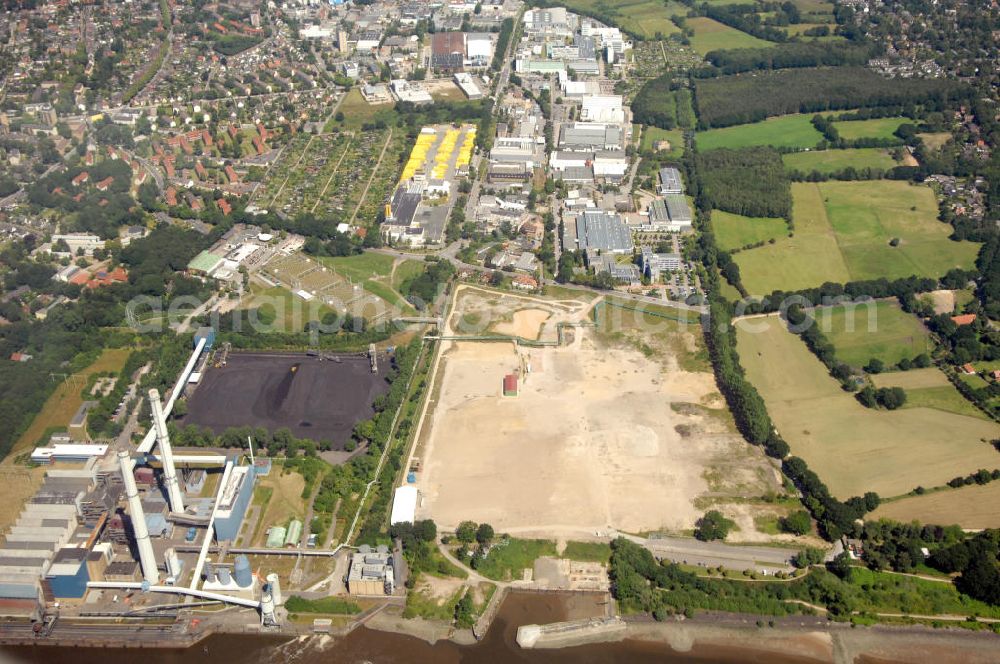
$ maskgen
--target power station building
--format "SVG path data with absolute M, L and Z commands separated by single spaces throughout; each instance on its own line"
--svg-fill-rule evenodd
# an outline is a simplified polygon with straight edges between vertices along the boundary
M 238 535 L 249 504 L 252 498 L 256 475 L 252 466 L 238 466 L 233 469 L 222 492 L 215 520 L 215 531 L 218 541 L 233 541 Z

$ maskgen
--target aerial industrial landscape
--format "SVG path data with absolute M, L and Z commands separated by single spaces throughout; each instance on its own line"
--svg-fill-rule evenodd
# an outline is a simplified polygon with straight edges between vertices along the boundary
M 884 0 L 560 0 L 428 3 L 399 0 L 14 0 L 0 14 L 0 662 L 135 661 L 213 660 L 221 652 L 238 661 L 951 662 L 1000 662 L 1000 11 L 995 2 Z

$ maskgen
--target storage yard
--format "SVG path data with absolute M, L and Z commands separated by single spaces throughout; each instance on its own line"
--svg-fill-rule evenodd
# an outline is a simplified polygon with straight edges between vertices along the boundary
M 380 373 L 372 373 L 368 358 L 364 356 L 341 356 L 331 359 L 295 354 L 260 353 L 232 353 L 225 365 L 207 370 L 193 396 L 189 398 L 189 410 L 182 423 L 209 427 L 218 434 L 228 427 L 262 426 L 271 431 L 286 427 L 297 437 L 332 441 L 337 449 L 341 449 L 350 436 L 355 424 L 373 415 L 372 401 L 389 388 L 383 374 L 389 363 L 380 363 Z
M 627 343 L 610 342 L 603 333 L 586 326 L 564 329 L 564 345 L 540 347 L 502 342 L 446 341 L 432 391 L 438 396 L 421 429 L 415 454 L 424 465 L 416 480 L 422 496 L 416 517 L 433 517 L 440 527 L 453 527 L 464 519 L 486 521 L 505 532 L 552 534 L 592 533 L 613 527 L 630 532 L 689 529 L 701 514 L 697 499 L 712 490 L 713 495 L 759 495 L 775 487 L 775 473 L 761 455 L 741 456 L 747 446 L 703 406 L 717 399 L 712 373 L 683 371 L 668 350 L 654 361 Z M 588 325 L 591 303 L 512 296 L 464 288 L 456 293 L 457 305 L 444 335 L 471 335 L 477 332 L 457 329 L 457 321 L 473 319 L 488 335 L 509 331 L 530 340 L 556 342 L 554 320 L 574 320 Z M 719 487 L 713 478 L 720 467 L 739 455 L 740 461 L 721 472 L 732 479 L 731 486 Z M 515 391 L 505 378 L 512 373 L 517 379 Z M 669 407 L 671 403 L 692 405 L 689 409 Z

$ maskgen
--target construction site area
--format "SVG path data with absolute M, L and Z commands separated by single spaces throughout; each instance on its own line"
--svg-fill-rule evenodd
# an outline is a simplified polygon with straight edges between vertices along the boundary
M 593 310 L 607 308 L 599 296 L 592 301 L 546 299 L 506 294 L 465 286 L 456 290 L 452 313 L 441 332 L 442 346 L 433 377 L 432 404 L 422 419 L 412 462 L 420 495 L 416 516 L 433 519 L 447 529 L 466 519 L 485 521 L 506 532 L 524 535 L 592 536 L 612 528 L 630 532 L 680 532 L 694 527 L 706 499 L 756 496 L 781 487 L 778 474 L 762 455 L 755 454 L 732 429 L 710 370 L 689 370 L 687 358 L 669 344 L 647 353 L 627 342 L 628 330 L 606 330 Z M 699 338 L 674 321 L 661 336 L 690 343 Z
M 230 427 L 261 426 L 272 432 L 287 427 L 295 437 L 332 442 L 335 449 L 340 449 L 350 437 L 355 424 L 374 415 L 373 403 L 378 396 L 387 392 L 389 386 L 385 378 L 386 365 L 373 369 L 368 355 L 339 355 L 262 352 L 258 353 L 229 353 L 224 366 L 208 367 L 193 394 L 188 397 L 188 411 L 182 420 L 183 424 L 208 427 L 218 434 Z

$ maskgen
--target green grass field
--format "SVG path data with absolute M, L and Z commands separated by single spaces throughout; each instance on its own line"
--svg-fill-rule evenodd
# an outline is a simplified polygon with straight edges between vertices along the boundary
M 611 555 L 611 548 L 607 543 L 597 542 L 568 541 L 561 557 L 576 561 L 609 563 Z
M 795 289 L 817 286 L 826 281 L 841 283 L 850 281 L 850 275 L 828 222 L 819 189 L 816 185 L 793 183 L 792 188 L 793 202 L 794 236 L 779 238 L 775 244 L 741 252 L 734 257 L 740 267 L 743 282 L 750 293 L 763 295 L 778 289 Z
M 782 155 L 783 162 L 788 169 L 805 173 L 816 171 L 823 173 L 833 173 L 852 167 L 856 169 L 872 168 L 888 170 L 897 164 L 887 150 L 879 148 L 858 148 L 853 149 L 814 151 L 790 153 Z
M 939 277 L 954 267 L 968 268 L 973 265 L 979 244 L 949 241 L 950 227 L 937 220 L 937 204 L 930 187 L 897 181 L 882 180 L 853 182 L 792 183 L 794 237 L 780 239 L 774 244 L 739 253 L 736 258 L 740 267 L 744 284 L 751 293 L 765 294 L 777 289 L 793 290 L 818 286 L 827 281 L 838 283 L 879 278 L 896 279 L 913 275 Z M 895 248 L 888 244 L 892 238 L 900 238 L 901 244 Z
M 670 142 L 670 150 L 658 153 L 669 157 L 678 159 L 682 157 L 684 153 L 684 149 L 683 130 L 679 129 L 667 130 L 652 126 L 643 126 L 642 131 L 640 147 L 641 150 L 652 150 L 655 143 L 659 141 L 665 140 Z
M 744 48 L 760 48 L 772 46 L 773 42 L 766 41 L 725 25 L 707 17 L 695 17 L 687 19 L 687 25 L 694 30 L 694 35 L 691 39 L 691 45 L 698 54 L 703 55 L 714 50 Z
M 787 235 L 788 230 L 786 220 L 779 218 L 752 218 L 717 210 L 712 210 L 712 226 L 719 248 L 728 251 L 759 242 L 766 241 Z
M 888 367 L 894 365 L 904 358 L 910 359 L 922 353 L 929 353 L 933 347 L 927 330 L 916 317 L 903 311 L 895 301 L 875 301 L 853 305 L 824 308 L 813 312 L 819 328 L 836 349 L 836 358 L 854 367 L 861 367 L 873 358 L 881 359 Z
M 302 331 L 305 325 L 312 320 L 321 320 L 323 316 L 335 311 L 317 300 L 307 301 L 284 287 L 265 287 L 252 282 L 250 289 L 252 297 L 242 304 L 244 309 L 258 309 L 260 320 L 264 325 L 273 326 L 273 331 L 293 333 Z
M 790 148 L 812 148 L 824 137 L 812 126 L 809 115 L 788 115 L 768 119 L 761 122 L 707 130 L 696 134 L 698 149 L 704 151 L 720 148 L 740 148 L 761 145 Z
M 378 277 L 387 276 L 391 273 L 394 257 L 384 254 L 368 252 L 351 256 L 327 258 L 321 259 L 324 264 L 334 269 L 337 273 L 357 281 Z
M 841 121 L 835 122 L 834 125 L 842 139 L 849 140 L 864 138 L 882 138 L 887 139 L 894 138 L 894 133 L 900 125 L 906 122 L 912 122 L 907 118 L 894 117 L 896 118 L 879 118 L 867 120 Z
M 504 543 L 500 541 L 493 545 L 489 553 L 477 568 L 478 572 L 488 578 L 495 580 L 516 580 L 522 578 L 522 570 L 533 566 L 535 560 L 542 556 L 557 556 L 555 542 L 551 540 L 529 540 L 510 538 Z
M 686 15 L 689 9 L 677 2 L 666 3 L 656 0 L 574 0 L 566 0 L 561 4 L 570 10 L 576 10 L 604 15 L 611 20 L 613 24 L 624 30 L 644 38 L 651 39 L 656 37 L 658 33 L 664 37 L 681 31 L 669 18 L 674 15 Z
M 918 134 L 925 146 L 932 150 L 938 150 L 946 144 L 952 137 L 950 132 L 937 132 L 935 133 L 924 133 Z
M 844 499 L 871 490 L 885 497 L 902 495 L 919 486 L 937 486 L 982 467 L 995 467 L 997 452 L 984 441 L 1000 436 L 1000 425 L 980 419 L 921 407 L 889 411 L 868 409 L 860 405 L 852 395 L 843 391 L 838 383 L 798 337 L 787 330 L 777 316 L 764 319 L 750 319 L 737 324 L 738 350 L 748 378 L 762 394 L 777 430 L 791 447 L 792 453 L 803 458 L 838 498 Z

